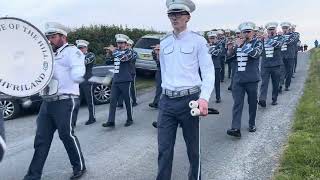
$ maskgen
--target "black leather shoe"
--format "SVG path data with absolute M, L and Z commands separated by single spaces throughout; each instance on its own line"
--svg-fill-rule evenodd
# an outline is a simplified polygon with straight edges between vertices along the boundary
M 115 127 L 115 123 L 113 122 L 105 122 L 107 123 L 103 123 L 102 126 L 105 127 Z
M 263 100 L 259 100 L 258 104 L 262 107 L 266 107 L 266 101 Z
M 92 120 L 90 120 L 86 121 L 85 125 L 89 125 L 95 123 L 97 121 L 94 119 Z
M 126 127 L 131 126 L 133 124 L 133 120 L 127 120 L 125 124 L 123 125 Z
M 221 101 L 220 97 L 219 99 L 216 99 L 216 103 L 220 103 Z
M 157 128 L 157 122 L 155 120 L 152 124 L 153 127 L 156 128 Z
M 232 129 L 234 128 L 227 130 L 227 134 L 231 136 L 240 138 L 241 136 L 241 134 L 240 129 Z
M 273 106 L 278 104 L 277 101 L 272 101 L 271 105 L 273 105 Z
M 249 132 L 256 132 L 256 126 L 250 126 L 248 129 Z
M 289 91 L 289 88 L 287 87 L 286 86 L 285 91 Z
M 154 108 L 158 108 L 158 104 L 151 103 L 150 102 L 149 107 Z
M 72 180 L 77 179 L 81 177 L 86 173 L 86 169 L 82 169 L 84 170 L 81 170 L 73 172 L 73 174 L 70 178 L 70 180 Z
M 132 105 L 134 107 L 138 105 L 137 102 L 133 102 Z

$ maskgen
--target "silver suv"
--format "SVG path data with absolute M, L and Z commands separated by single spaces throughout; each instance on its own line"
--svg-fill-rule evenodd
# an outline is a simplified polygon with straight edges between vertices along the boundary
M 156 71 L 157 69 L 157 67 L 155 61 L 153 60 L 152 53 L 152 46 L 157 45 L 155 44 L 160 44 L 160 39 L 165 35 L 163 34 L 150 34 L 142 37 L 137 41 L 133 49 L 138 53 L 138 55 L 136 63 L 136 69 L 147 70 L 152 71 Z

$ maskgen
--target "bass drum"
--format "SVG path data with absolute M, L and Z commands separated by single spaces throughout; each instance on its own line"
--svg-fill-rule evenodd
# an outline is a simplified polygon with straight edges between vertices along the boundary
M 45 88 L 52 78 L 53 70 L 53 53 L 49 42 L 43 33 L 37 28 L 28 22 L 17 18 L 9 17 L 0 18 L 0 37 L 1 41 L 0 46 L 0 92 L 11 96 L 22 97 L 30 96 L 38 93 Z

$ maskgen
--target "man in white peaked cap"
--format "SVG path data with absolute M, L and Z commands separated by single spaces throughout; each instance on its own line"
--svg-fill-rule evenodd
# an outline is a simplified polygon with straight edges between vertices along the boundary
M 294 60 L 296 53 L 296 47 L 298 40 L 299 42 L 299 37 L 297 34 L 290 32 L 290 29 L 292 24 L 288 22 L 282 22 L 280 25 L 282 29 L 284 40 L 284 42 L 281 49 L 282 53 L 282 56 L 285 69 L 285 72 L 281 72 L 283 73 L 282 76 L 283 77 L 280 82 L 280 87 L 279 91 L 281 92 L 282 90 L 282 86 L 284 83 L 285 87 L 285 91 L 289 91 L 289 90 L 291 83 L 292 76 L 293 74 Z
M 131 63 L 132 60 L 136 59 L 136 53 L 131 49 L 127 49 L 127 43 L 129 39 L 128 35 L 121 34 L 117 34 L 115 37 L 117 44 L 117 48 L 113 51 L 114 63 L 114 74 L 112 82 L 111 91 L 111 97 L 109 109 L 109 114 L 107 122 L 102 124 L 103 127 L 113 128 L 115 127 L 115 123 L 116 107 L 120 96 L 122 96 L 126 106 L 127 114 L 127 120 L 124 126 L 127 127 L 133 125 L 132 108 L 132 104 L 130 96 L 130 89 L 133 78 L 131 72 L 132 68 Z
M 132 101 L 132 105 L 133 107 L 139 105 L 137 104 L 136 93 L 136 65 L 135 67 L 136 62 L 136 58 L 135 58 L 131 60 L 131 68 L 130 72 L 132 76 L 132 80 L 130 88 L 130 96 Z M 132 52 L 136 54 L 135 57 L 137 57 L 137 54 L 133 49 L 134 41 L 130 39 L 127 42 L 127 49 L 133 50 L 132 51 Z M 120 96 L 117 107 L 123 107 L 123 98 Z
M 190 20 L 190 15 L 195 9 L 195 4 L 189 0 L 167 0 L 166 3 L 168 9 L 167 14 L 173 28 L 173 31 L 163 38 L 160 43 L 160 62 L 162 81 L 163 95 L 160 100 L 159 105 L 158 130 L 158 149 L 159 153 L 158 160 L 158 171 L 157 180 L 171 180 L 172 165 L 177 128 L 180 123 L 185 138 L 190 166 L 188 177 L 189 180 L 198 180 L 201 178 L 200 163 L 200 129 L 198 116 L 191 116 L 190 109 L 188 105 L 190 101 L 194 100 L 198 102 L 201 115 L 205 117 L 208 113 L 208 103 L 214 87 L 214 76 L 215 72 L 212 60 L 208 52 L 207 43 L 204 37 L 199 34 L 187 29 L 187 24 Z M 199 70 L 200 68 L 202 81 L 200 77 Z
M 280 68 L 283 64 L 281 56 L 281 47 L 283 43 L 283 41 L 282 36 L 277 34 L 277 31 L 278 23 L 274 22 L 269 22 L 271 23 L 267 23 L 265 27 L 266 27 L 268 35 L 264 38 L 264 46 L 262 55 L 261 68 L 261 75 L 262 81 L 260 91 L 259 101 L 258 104 L 262 107 L 266 107 L 266 103 L 268 90 L 268 86 L 271 78 L 272 86 L 272 105 L 277 105 L 277 101 L 279 84 L 281 73 Z
M 93 85 L 92 83 L 88 81 L 92 76 L 92 69 L 96 58 L 94 53 L 88 51 L 88 48 L 89 42 L 85 40 L 79 39 L 81 40 L 76 40 L 76 44 L 78 48 L 85 56 L 85 60 L 86 72 L 84 76 L 84 80 L 80 85 L 80 90 L 83 95 L 84 95 L 89 112 L 89 118 L 85 123 L 85 125 L 89 125 L 96 122 L 95 113 L 95 107 L 93 97 Z
M 251 22 L 244 22 L 239 25 L 239 28 L 242 34 L 244 39 L 236 39 L 236 51 L 232 51 L 229 48 L 227 53 L 229 57 L 236 56 L 237 58 L 237 65 L 232 84 L 232 94 L 234 102 L 232 113 L 232 122 L 231 129 L 226 130 L 228 135 L 240 138 L 241 136 L 241 121 L 245 95 L 246 93 L 248 97 L 249 111 L 249 126 L 248 131 L 252 133 L 256 131 L 256 126 L 255 122 L 257 106 L 257 99 L 258 83 L 260 80 L 259 63 L 259 59 L 261 54 L 263 50 L 263 46 L 262 42 L 254 37 L 255 24 Z
M 48 91 L 42 91 L 43 101 L 41 105 L 37 120 L 37 128 L 34 143 L 35 151 L 27 173 L 23 180 L 40 180 L 41 178 L 43 168 L 50 149 L 51 144 L 55 131 L 58 130 L 59 136 L 66 150 L 73 169 L 73 174 L 69 179 L 78 179 L 86 172 L 86 168 L 79 142 L 75 134 L 74 129 L 76 122 L 80 104 L 79 95 L 79 84 L 84 80 L 83 77 L 85 73 L 84 55 L 75 45 L 68 44 L 67 39 L 67 35 L 70 30 L 66 27 L 58 23 L 46 23 L 46 35 L 52 46 L 54 53 L 54 71 L 52 79 L 50 83 L 50 87 L 55 86 L 55 91 L 50 91 L 50 95 Z

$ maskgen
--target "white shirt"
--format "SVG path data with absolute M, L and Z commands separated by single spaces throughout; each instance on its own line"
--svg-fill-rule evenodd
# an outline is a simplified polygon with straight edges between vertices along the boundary
M 172 33 L 165 37 L 160 43 L 160 58 L 162 81 L 162 88 L 167 89 L 174 91 L 178 91 L 191 88 L 195 86 L 201 87 L 201 92 L 200 97 L 208 101 L 214 88 L 215 74 L 214 66 L 211 57 L 208 52 L 207 42 L 206 42 L 205 38 L 198 34 L 189 30 L 185 30 L 178 35 L 175 35 Z M 202 78 L 202 82 L 199 73 L 199 67 L 200 69 Z
M 85 56 L 77 47 L 68 45 L 68 43 L 66 43 L 56 51 L 54 58 L 55 59 L 54 64 L 54 68 L 53 79 L 58 80 L 59 85 L 58 86 L 58 94 L 67 94 L 80 95 L 79 90 L 79 84 L 83 79 L 83 77 L 85 73 Z

